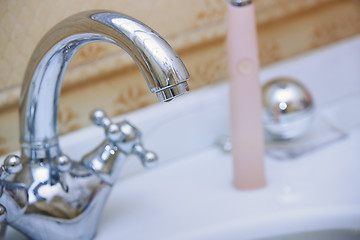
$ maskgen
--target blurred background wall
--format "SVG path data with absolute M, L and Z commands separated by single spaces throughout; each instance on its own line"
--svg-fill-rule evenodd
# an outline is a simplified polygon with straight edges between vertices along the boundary
M 191 76 L 189 87 L 193 90 L 227 80 L 225 43 L 226 37 L 226 0 L 83 0 L 71 1 L 49 0 L 0 0 L 0 155 L 19 149 L 18 137 L 18 102 L 23 75 L 29 58 L 39 40 L 53 25 L 72 14 L 89 9 L 109 9 L 127 14 L 142 21 L 160 33 L 176 50 L 188 68 Z M 110 116 L 118 115 L 156 103 L 156 96 L 150 93 L 133 61 L 119 48 L 107 43 L 93 43 L 84 47 L 77 53 L 67 71 L 62 90 L 59 112 L 59 131 L 63 134 L 91 124 L 88 117 L 90 111 L 96 108 L 101 108 L 107 111 Z M 334 42 L 360 34 L 360 2 L 356 0 L 255 0 L 261 66 L 270 64 Z

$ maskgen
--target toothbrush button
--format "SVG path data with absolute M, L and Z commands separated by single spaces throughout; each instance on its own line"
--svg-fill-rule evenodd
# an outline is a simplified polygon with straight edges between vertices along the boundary
M 238 62 L 236 66 L 237 72 L 242 75 L 248 75 L 254 72 L 254 68 L 255 68 L 253 61 L 250 59 L 243 59 L 239 61 Z

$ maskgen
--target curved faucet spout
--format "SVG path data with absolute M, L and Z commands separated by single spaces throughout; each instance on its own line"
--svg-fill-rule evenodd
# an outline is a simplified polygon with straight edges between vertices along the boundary
M 189 75 L 184 65 L 176 53 L 163 38 L 143 23 L 122 14 L 96 10 L 77 14 L 61 22 L 54 27 L 42 38 L 31 57 L 25 74 L 20 101 L 20 117 L 21 157 L 9 156 L 0 167 L 0 239 L 4 233 L 4 226 L 8 224 L 32 239 L 65 239 L 72 240 L 93 238 L 96 233 L 98 222 L 104 205 L 112 187 L 119 175 L 122 166 L 130 155 L 136 155 L 145 167 L 151 167 L 156 163 L 157 157 L 155 153 L 147 150 L 142 143 L 141 132 L 133 125 L 126 121 L 112 123 L 103 111 L 95 111 L 92 116 L 93 123 L 104 129 L 105 139 L 93 150 L 88 153 L 79 161 L 73 161 L 61 151 L 58 140 L 57 122 L 59 95 L 63 77 L 69 62 L 79 48 L 90 42 L 103 41 L 113 43 L 124 49 L 133 59 L 142 72 L 151 92 L 155 93 L 160 101 L 168 101 L 188 91 L 187 79 Z
M 189 90 L 186 81 L 189 75 L 183 63 L 176 53 L 162 37 L 144 24 L 123 14 L 101 11 L 90 11 L 77 14 L 59 23 L 44 36 L 36 48 L 30 60 L 25 74 L 20 101 L 20 131 L 23 157 L 40 158 L 58 156 L 61 152 L 58 145 L 57 122 L 57 109 L 61 85 L 64 73 L 71 58 L 81 46 L 91 42 L 104 41 L 113 43 L 124 49 L 134 60 L 142 72 L 151 92 L 156 93 L 160 101 L 169 101 Z

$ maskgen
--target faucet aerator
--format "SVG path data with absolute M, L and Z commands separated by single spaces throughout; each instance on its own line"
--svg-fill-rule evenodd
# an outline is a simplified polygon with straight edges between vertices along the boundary
M 159 101 L 162 102 L 168 102 L 172 100 L 177 97 L 182 95 L 189 91 L 189 88 L 187 83 L 186 81 L 175 85 L 172 85 L 168 87 L 157 92 L 156 93 Z

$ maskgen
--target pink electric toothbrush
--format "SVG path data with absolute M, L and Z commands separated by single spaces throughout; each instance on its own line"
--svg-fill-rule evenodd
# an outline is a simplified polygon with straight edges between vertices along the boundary
M 228 3 L 228 30 L 227 35 L 228 59 L 230 75 L 230 106 L 231 134 L 234 176 L 234 184 L 237 189 L 246 190 L 261 188 L 266 186 L 264 170 L 264 142 L 262 120 L 261 88 L 259 78 L 259 66 L 257 40 L 256 25 L 255 20 L 254 7 L 251 0 L 230 0 Z

